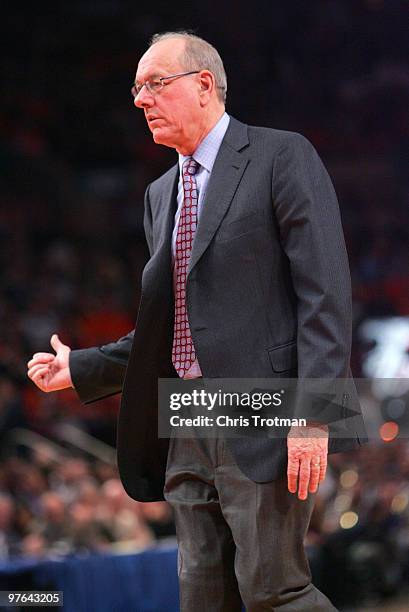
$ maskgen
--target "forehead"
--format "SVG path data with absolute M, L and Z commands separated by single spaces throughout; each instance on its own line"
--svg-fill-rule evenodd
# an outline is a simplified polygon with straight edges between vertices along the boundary
M 136 75 L 137 81 L 142 81 L 154 75 L 161 75 L 171 74 L 175 71 L 179 71 L 182 69 L 180 57 L 185 45 L 184 41 L 180 39 L 166 39 L 151 46 L 141 58 L 138 64 Z

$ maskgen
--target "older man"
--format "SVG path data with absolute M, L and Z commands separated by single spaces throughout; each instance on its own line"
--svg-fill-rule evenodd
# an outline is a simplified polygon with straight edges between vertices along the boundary
M 113 343 L 100 347 L 72 351 L 55 336 L 50 341 L 57 354 L 39 353 L 29 362 L 29 377 L 45 392 L 73 386 L 85 403 L 123 391 L 118 430 L 118 460 L 123 485 L 133 498 L 145 501 L 160 499 L 163 493 L 174 509 L 179 545 L 179 571 L 181 610 L 240 611 L 242 599 L 249 612 L 280 609 L 318 612 L 335 608 L 312 584 L 303 544 L 313 505 L 313 494 L 325 475 L 328 446 L 327 427 L 312 423 L 303 428 L 291 428 L 287 441 L 268 438 L 172 439 L 170 445 L 157 437 L 157 382 L 160 377 L 200 378 L 323 377 L 332 379 L 349 376 L 350 337 L 350 279 L 337 201 L 328 175 L 312 145 L 299 134 L 244 125 L 225 113 L 226 77 L 220 56 L 208 42 L 185 32 L 156 35 L 139 63 L 132 92 L 135 106 L 143 110 L 155 143 L 175 148 L 179 155 L 178 163 L 146 188 L 144 226 L 150 257 L 142 275 L 142 294 L 135 331 Z M 351 423 L 347 440 L 330 440 L 330 452 L 357 446 L 365 434 L 360 416 Z

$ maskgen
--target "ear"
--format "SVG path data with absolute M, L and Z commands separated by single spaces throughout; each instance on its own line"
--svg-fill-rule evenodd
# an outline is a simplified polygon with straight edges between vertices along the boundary
M 215 90 L 215 82 L 214 75 L 210 71 L 206 70 L 202 70 L 199 74 L 200 84 L 200 96 L 202 104 L 207 104 L 211 98 Z

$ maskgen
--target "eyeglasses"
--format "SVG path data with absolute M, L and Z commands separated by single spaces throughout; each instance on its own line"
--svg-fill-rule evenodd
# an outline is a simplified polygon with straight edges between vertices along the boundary
M 162 90 L 164 86 L 170 84 L 165 82 L 166 81 L 171 80 L 192 74 L 196 74 L 200 72 L 200 70 L 190 71 L 164 77 L 157 78 L 148 80 L 143 83 L 132 83 L 131 94 L 134 99 L 138 96 L 144 86 L 150 94 L 154 96 Z

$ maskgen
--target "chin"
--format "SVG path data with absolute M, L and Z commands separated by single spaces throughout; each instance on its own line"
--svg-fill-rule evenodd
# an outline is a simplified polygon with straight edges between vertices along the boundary
M 163 141 L 163 135 L 159 133 L 157 132 L 159 131 L 154 131 L 152 134 L 153 139 L 156 144 L 164 144 Z
M 155 143 L 173 148 L 175 148 L 175 144 L 173 140 L 170 136 L 170 135 L 165 132 L 167 131 L 162 130 L 159 128 L 152 130 L 152 136 Z

